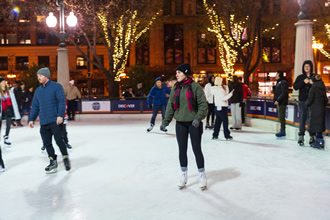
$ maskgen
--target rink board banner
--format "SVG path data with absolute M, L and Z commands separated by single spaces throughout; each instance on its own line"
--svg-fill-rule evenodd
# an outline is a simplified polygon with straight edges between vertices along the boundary
M 152 109 L 148 108 L 147 100 L 143 100 L 143 112 L 146 113 L 152 113 Z M 161 111 L 158 112 L 161 113 Z M 168 100 L 167 101 L 168 103 Z
M 293 124 L 294 122 L 294 118 L 296 114 L 295 113 L 295 105 L 294 105 L 288 104 L 290 105 L 287 105 L 286 111 L 285 118 L 287 122 Z
M 141 111 L 140 104 L 140 100 L 113 100 L 113 113 L 140 113 Z
M 110 113 L 111 111 L 111 102 L 109 101 L 82 101 L 82 113 Z
M 266 102 L 266 118 L 273 119 L 277 119 L 278 117 L 277 106 L 272 102 Z
M 325 116 L 326 116 L 325 125 L 327 131 L 329 131 L 330 129 L 330 108 L 329 105 L 326 109 Z
M 249 101 L 251 102 L 247 102 L 247 116 L 256 117 L 264 118 L 265 114 L 264 116 L 264 101 Z

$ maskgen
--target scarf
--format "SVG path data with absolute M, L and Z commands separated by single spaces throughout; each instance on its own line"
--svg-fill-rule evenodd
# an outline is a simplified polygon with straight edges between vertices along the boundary
M 182 88 L 183 85 L 188 85 L 188 87 L 186 95 L 187 100 L 189 109 L 189 111 L 194 111 L 192 110 L 196 109 L 196 105 L 194 95 L 192 90 L 191 83 L 193 82 L 192 78 L 188 78 L 187 80 L 181 82 L 177 82 L 175 85 L 176 89 L 175 87 L 174 102 L 174 110 L 180 109 L 179 108 L 180 96 L 180 92 Z

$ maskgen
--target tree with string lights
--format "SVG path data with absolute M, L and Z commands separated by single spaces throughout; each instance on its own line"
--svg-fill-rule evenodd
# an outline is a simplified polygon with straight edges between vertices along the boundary
M 269 0 L 203 0 L 204 6 L 212 25 L 209 27 L 209 31 L 213 32 L 217 37 L 219 45 L 220 58 L 224 71 L 230 79 L 234 71 L 233 67 L 237 58 L 241 60 L 243 64 L 244 78 L 244 82 L 249 83 L 248 79 L 251 74 L 257 67 L 262 56 L 262 50 L 261 39 L 262 35 L 261 22 L 262 17 L 269 3 Z
M 78 26 L 78 32 L 81 37 L 79 42 L 73 37 L 69 37 L 70 40 L 87 60 L 98 68 L 107 77 L 109 84 L 109 97 L 119 97 L 118 83 L 120 76 L 124 71 L 131 45 L 144 33 L 148 30 L 159 14 L 159 3 L 149 0 L 142 0 L 138 1 L 130 0 L 96 0 L 92 1 L 86 0 L 66 0 L 67 6 L 73 10 L 78 16 L 80 23 Z M 107 64 L 108 68 L 102 62 L 100 57 L 97 53 L 97 48 L 101 45 L 106 49 L 108 56 Z M 87 49 L 95 59 L 91 59 L 82 47 L 87 45 Z

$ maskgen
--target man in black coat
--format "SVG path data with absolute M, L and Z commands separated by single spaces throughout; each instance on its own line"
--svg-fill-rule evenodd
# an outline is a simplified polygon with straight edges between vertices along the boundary
M 302 70 L 302 74 L 298 76 L 297 77 L 293 85 L 294 90 L 299 90 L 299 104 L 298 108 L 299 114 L 299 131 L 298 136 L 299 134 L 298 144 L 300 145 L 304 145 L 304 138 L 306 121 L 309 120 L 309 109 L 306 104 L 306 101 L 308 98 L 309 91 L 312 85 L 312 76 L 314 75 L 313 70 L 313 64 L 311 60 L 307 60 L 303 62 Z M 310 144 L 314 142 L 313 135 L 309 131 L 311 138 L 309 142 Z
M 278 116 L 281 126 L 280 132 L 275 135 L 278 137 L 284 137 L 286 136 L 285 129 L 286 122 L 285 121 L 285 116 L 286 108 L 288 104 L 288 84 L 287 80 L 284 76 L 284 75 L 283 71 L 279 70 L 277 70 L 276 78 L 277 82 L 276 86 L 274 88 L 274 104 L 277 105 Z
M 325 107 L 328 101 L 328 99 L 326 93 L 326 89 L 320 75 L 317 74 L 312 76 L 312 84 L 306 104 L 310 109 L 310 124 L 309 128 L 310 132 L 315 134 L 316 132 L 316 137 L 315 141 L 310 145 L 313 147 L 320 148 L 324 148 L 324 142 L 322 134 L 325 130 Z

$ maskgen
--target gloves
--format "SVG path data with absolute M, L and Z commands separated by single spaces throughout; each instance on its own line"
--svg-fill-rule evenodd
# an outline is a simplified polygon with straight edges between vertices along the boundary
M 195 128 L 199 127 L 200 121 L 198 119 L 194 119 L 192 123 L 192 124 Z
M 148 108 L 152 109 L 152 104 L 148 104 Z
M 165 131 L 166 130 L 166 126 L 163 124 L 161 124 L 160 129 L 161 131 Z

